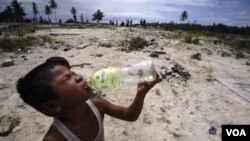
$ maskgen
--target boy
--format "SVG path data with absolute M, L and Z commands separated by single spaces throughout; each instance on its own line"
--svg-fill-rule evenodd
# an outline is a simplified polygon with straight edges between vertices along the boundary
M 129 107 L 123 107 L 115 105 L 100 97 L 94 96 L 91 88 L 86 85 L 86 80 L 81 76 L 70 70 L 70 66 L 67 60 L 61 57 L 52 57 L 42 64 L 36 67 L 25 76 L 19 79 L 17 83 L 17 90 L 21 97 L 25 102 L 46 115 L 54 117 L 54 121 L 43 139 L 45 141 L 78 141 L 82 140 L 87 141 L 103 141 L 104 139 L 103 119 L 105 114 L 127 121 L 136 121 L 141 112 L 145 95 L 156 83 L 161 82 L 157 73 L 156 81 L 139 83 L 138 86 L 137 93 L 133 102 Z

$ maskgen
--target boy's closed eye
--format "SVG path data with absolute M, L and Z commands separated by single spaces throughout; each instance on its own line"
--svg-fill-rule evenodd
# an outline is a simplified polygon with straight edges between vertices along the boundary
M 68 72 L 63 76 L 62 82 L 65 82 L 71 79 L 72 77 L 72 76 L 76 75 L 76 73 L 72 71 Z

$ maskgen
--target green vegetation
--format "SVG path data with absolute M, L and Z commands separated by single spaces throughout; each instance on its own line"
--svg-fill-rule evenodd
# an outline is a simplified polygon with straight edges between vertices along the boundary
M 37 4 L 34 2 L 32 2 L 33 16 L 33 20 L 32 20 L 34 24 L 37 24 L 38 20 L 37 15 L 39 14 Z
M 21 7 L 21 3 L 20 3 L 16 0 L 12 0 L 12 1 L 9 6 L 8 4 L 2 12 L 0 12 L 0 21 L 5 22 L 22 22 L 24 21 L 24 17 L 26 14 L 24 11 L 23 7 Z
M 144 39 L 140 37 L 133 37 L 129 40 L 125 40 L 121 42 L 121 46 L 123 46 L 122 50 L 125 51 L 133 51 L 140 50 L 147 46 L 148 46 L 148 42 Z
M 76 17 L 77 11 L 73 6 L 71 9 L 71 13 L 73 16 L 74 21 L 76 24 L 77 20 Z
M 0 39 L 0 49 L 4 50 L 2 51 L 8 51 L 6 52 L 13 51 L 17 51 L 19 49 L 23 49 L 21 50 L 25 49 L 25 47 L 31 46 L 36 44 L 40 44 L 41 45 L 45 43 L 46 42 L 50 42 L 52 41 L 50 37 L 48 36 L 41 36 L 37 37 L 33 36 L 29 36 L 25 37 L 21 37 L 11 38 L 6 38 Z
M 180 21 L 184 22 L 184 21 L 188 20 L 188 15 L 187 11 L 183 11 L 180 17 Z
M 50 7 L 53 12 L 54 10 L 55 23 L 57 23 L 56 13 L 55 9 L 56 10 L 58 6 L 57 7 L 57 2 L 56 4 L 55 0 L 50 0 L 49 3 L 49 7 Z
M 2 34 L 4 34 L 8 36 L 9 35 L 17 35 L 18 37 L 18 34 L 25 34 L 23 35 L 30 33 L 34 33 L 37 28 L 35 28 L 29 24 L 19 24 L 13 27 L 5 28 L 3 28 L 1 30 Z
M 198 45 L 200 43 L 198 38 L 192 38 L 192 36 L 187 36 L 184 38 L 184 42 L 188 43 L 192 43 Z
M 52 12 L 51 8 L 47 5 L 45 7 L 45 13 L 48 17 L 48 20 L 50 24 L 50 16 Z
M 100 20 L 101 21 L 104 16 L 103 12 L 102 12 L 98 9 L 93 15 L 93 16 L 92 20 L 95 21 L 97 21 L 98 24 Z
M 197 32 L 204 35 L 213 36 L 216 34 L 221 34 L 223 33 L 228 34 L 232 34 L 246 36 L 250 37 L 250 27 L 248 26 L 245 27 L 229 26 L 222 24 L 204 25 L 202 25 L 194 23 L 188 23 L 182 24 L 184 23 L 179 24 L 172 22 L 168 23 L 160 24 L 159 26 L 168 31 L 180 30 L 185 31 Z

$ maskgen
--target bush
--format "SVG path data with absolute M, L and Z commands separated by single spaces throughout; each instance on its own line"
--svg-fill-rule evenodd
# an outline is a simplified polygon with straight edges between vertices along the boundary
M 188 43 L 192 43 L 192 37 L 190 36 L 186 36 L 184 40 L 184 42 Z
M 195 39 L 191 42 L 196 45 L 198 45 L 200 43 L 198 38 Z
M 43 40 L 39 40 L 39 38 L 34 36 L 26 36 L 28 37 L 12 38 L 6 38 L 0 39 L 0 49 L 4 50 L 2 51 L 7 51 L 7 52 L 11 51 L 15 51 L 20 48 L 21 50 L 25 49 L 25 47 L 31 46 L 35 44 L 47 42 L 49 42 L 52 40 L 49 37 L 45 36 L 41 36 L 41 39 Z
M 239 39 L 235 38 L 237 39 L 233 39 L 227 42 L 226 44 L 236 49 L 240 50 L 244 50 L 250 52 L 250 40 Z
M 148 42 L 144 39 L 140 37 L 133 37 L 129 40 L 124 40 L 120 42 L 120 46 L 123 46 L 122 51 L 131 51 L 140 50 L 147 46 L 148 46 Z
M 131 39 L 128 43 L 128 49 L 131 51 L 136 50 L 140 50 L 144 48 L 144 47 L 148 45 L 148 42 L 144 39 L 140 37 L 133 37 L 135 38 L 131 38 Z
M 198 45 L 200 43 L 198 38 L 193 39 L 191 36 L 187 36 L 184 38 L 184 42 L 188 43 L 192 43 L 196 45 Z

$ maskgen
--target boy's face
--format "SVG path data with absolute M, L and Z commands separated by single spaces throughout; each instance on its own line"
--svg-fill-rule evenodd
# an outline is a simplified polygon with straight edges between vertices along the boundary
M 51 85 L 54 93 L 59 97 L 59 101 L 62 107 L 63 106 L 65 107 L 63 108 L 72 107 L 78 104 L 78 103 L 82 103 L 92 96 L 93 93 L 92 92 L 91 88 L 87 87 L 87 85 L 86 81 L 82 76 L 75 73 L 71 71 L 67 68 L 63 66 L 57 65 L 49 72 L 51 72 L 53 79 L 52 77 Z

